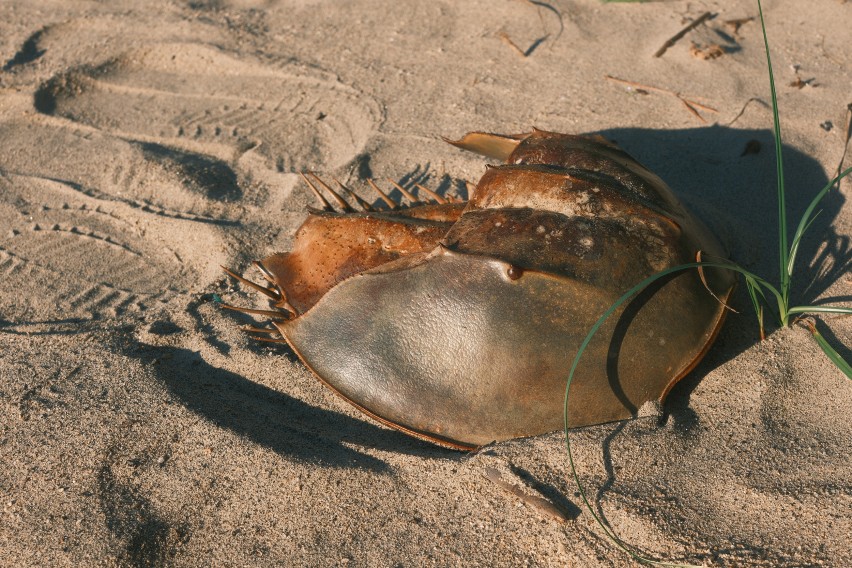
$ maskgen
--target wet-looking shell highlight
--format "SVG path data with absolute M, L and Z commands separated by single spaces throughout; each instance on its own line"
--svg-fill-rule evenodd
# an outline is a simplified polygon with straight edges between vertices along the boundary
M 321 202 L 298 230 L 293 250 L 256 262 L 270 286 L 260 286 L 230 273 L 270 297 L 272 311 L 252 310 L 273 317 L 274 328 L 249 330 L 281 336 L 324 384 L 376 420 L 417 437 L 459 449 L 556 430 L 562 426 L 564 392 L 570 364 L 592 324 L 628 289 L 659 270 L 696 260 L 697 254 L 724 257 L 721 246 L 705 226 L 687 211 L 664 182 L 616 146 L 600 138 L 537 131 L 516 137 L 472 132 L 452 144 L 507 163 L 488 168 L 467 202 L 453 202 L 420 186 L 436 202 L 424 203 L 397 186 L 415 204 L 402 208 L 373 185 L 389 208 L 378 211 L 337 181 L 337 191 L 316 176 L 304 177 Z M 611 316 L 588 346 L 571 387 L 569 414 L 572 427 L 632 418 L 646 401 L 663 401 L 673 385 L 697 364 L 719 331 L 735 278 L 727 271 L 706 269 L 703 278 L 694 270 L 658 282 Z M 360 207 L 356 212 L 344 195 Z

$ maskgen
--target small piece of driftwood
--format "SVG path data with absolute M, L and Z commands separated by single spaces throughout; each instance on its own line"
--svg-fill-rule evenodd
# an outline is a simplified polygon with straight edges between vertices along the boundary
M 501 473 L 496 468 L 486 467 L 482 477 L 484 477 L 499 487 L 504 491 L 517 498 L 523 503 L 535 509 L 541 513 L 561 523 L 569 522 L 570 518 L 565 512 L 550 501 L 540 496 L 531 495 L 523 490 L 520 486 L 503 480 Z
M 705 12 L 686 26 L 676 34 L 667 40 L 659 50 L 654 55 L 654 57 L 659 58 L 666 52 L 668 48 L 673 46 L 679 40 L 683 37 L 690 31 L 705 21 L 715 16 L 710 12 Z

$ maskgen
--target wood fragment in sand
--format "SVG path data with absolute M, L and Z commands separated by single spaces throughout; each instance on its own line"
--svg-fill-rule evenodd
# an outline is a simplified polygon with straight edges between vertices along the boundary
M 687 109 L 692 114 L 706 124 L 706 119 L 697 111 L 701 110 L 709 112 L 719 112 L 714 108 L 683 96 L 679 93 L 671 90 L 652 86 L 636 82 L 618 78 L 610 75 L 604 75 L 607 80 L 628 86 L 637 91 L 646 94 L 649 92 L 655 92 L 672 96 L 678 99 Z
M 684 105 L 691 114 L 692 114 L 702 122 L 704 123 L 708 122 L 701 115 L 695 107 L 690 104 L 687 100 L 680 97 L 678 97 L 679 99 Z
M 797 76 L 795 80 L 789 83 L 790 87 L 801 89 L 807 86 L 817 86 L 814 78 L 804 80 L 800 77 Z
M 736 122 L 740 118 L 741 118 L 750 103 L 754 102 L 758 103 L 762 105 L 766 108 L 771 108 L 768 104 L 761 99 L 756 97 L 752 97 L 746 101 L 737 115 L 726 125 L 730 126 Z
M 541 513 L 561 523 L 569 522 L 570 518 L 563 510 L 547 499 L 527 493 L 518 485 L 505 481 L 502 477 L 501 473 L 495 468 L 487 467 L 482 475 L 487 479 L 499 487 L 507 493 L 517 498 L 523 503 L 535 509 Z
M 506 32 L 502 31 L 497 34 L 502 41 L 508 45 L 522 57 L 525 58 L 529 57 L 544 41 L 548 39 L 548 35 L 543 36 L 535 40 L 526 51 L 523 50 L 511 40 Z
M 619 78 L 609 75 L 605 75 L 606 79 L 611 81 L 635 88 L 640 89 L 647 91 L 659 92 L 660 93 L 674 95 L 675 93 L 669 90 L 646 85 L 636 82 Z
M 687 99 L 679 94 L 676 94 L 677 97 L 682 100 L 685 101 L 692 106 L 701 110 L 715 113 L 719 111 L 716 108 L 708 106 L 691 99 Z
M 694 57 L 703 60 L 710 60 L 718 58 L 725 54 L 724 49 L 719 44 L 713 43 L 703 46 L 696 43 L 692 42 L 690 50 L 690 54 Z
M 744 25 L 754 20 L 754 17 L 746 17 L 744 18 L 724 20 L 723 24 L 727 27 L 731 29 L 733 35 L 738 36 L 740 28 Z
M 673 46 L 679 40 L 683 37 L 690 31 L 705 21 L 716 16 L 709 11 L 704 13 L 694 20 L 665 42 L 661 48 L 654 54 L 654 57 L 659 58 L 666 52 L 668 48 Z
M 505 31 L 498 32 L 498 37 L 506 44 L 510 47 L 518 54 L 525 59 L 527 56 L 526 52 L 524 51 L 511 40 L 508 35 Z
M 564 23 L 562 15 L 555 7 L 545 2 L 538 0 L 519 0 L 520 2 L 536 8 L 542 27 L 545 37 L 549 36 L 544 21 L 540 8 L 542 8 L 553 13 L 559 21 L 559 31 L 553 39 L 554 43 L 560 38 L 564 30 Z

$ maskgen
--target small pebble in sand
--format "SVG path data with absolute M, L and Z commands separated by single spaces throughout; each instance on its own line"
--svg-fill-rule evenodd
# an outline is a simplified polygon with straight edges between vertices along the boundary
M 740 156 L 744 156 L 748 155 L 757 154 L 761 151 L 761 145 L 759 141 L 752 139 L 747 142 Z

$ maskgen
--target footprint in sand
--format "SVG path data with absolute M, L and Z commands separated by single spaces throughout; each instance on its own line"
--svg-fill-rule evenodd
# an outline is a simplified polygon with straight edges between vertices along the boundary
M 98 131 L 50 118 L 16 119 L 0 123 L 0 226 L 9 228 L 0 235 L 0 288 L 16 313 L 45 312 L 52 317 L 90 317 L 94 314 L 115 315 L 144 308 L 216 275 L 216 255 L 198 255 L 198 251 L 222 251 L 222 227 L 234 224 L 228 204 L 242 195 L 234 172 L 225 164 L 211 157 L 170 150 L 152 143 L 129 142 Z
M 262 158 L 266 168 L 277 172 L 295 172 L 314 169 L 334 169 L 348 163 L 361 151 L 380 120 L 379 106 L 369 97 L 317 71 L 291 64 L 274 66 L 236 59 L 217 49 L 193 44 L 164 44 L 130 52 L 94 69 L 85 68 L 54 78 L 36 93 L 36 108 L 43 113 L 63 117 L 121 137 L 208 155 L 233 163 L 248 150 Z
M 140 219 L 130 204 L 88 196 L 74 183 L 6 172 L 0 178 L 0 222 L 11 229 L 0 237 L 0 287 L 6 300 L 13 300 L 7 314 L 12 316 L 35 313 L 42 317 L 66 319 L 98 315 L 113 316 L 150 307 L 188 288 L 197 278 L 196 270 L 182 259 L 190 251 L 180 240 L 170 241 L 169 236 L 179 227 L 168 227 L 179 222 L 171 219 Z M 215 240 L 211 235 L 195 231 L 200 242 Z M 186 226 L 194 221 L 184 220 Z
M 0 288 L 8 297 L 27 296 L 12 304 L 15 312 L 45 311 L 66 317 L 113 315 L 145 307 L 217 278 L 225 249 L 223 226 L 238 224 L 246 212 L 236 204 L 264 206 L 270 194 L 257 179 L 310 168 L 332 169 L 351 161 L 362 149 L 379 118 L 377 106 L 357 92 L 322 74 L 285 65 L 283 69 L 239 61 L 213 48 L 182 44 L 166 44 L 128 53 L 96 69 L 86 68 L 63 74 L 41 87 L 34 98 L 37 114 L 0 123 L 0 222 L 11 229 L 0 237 L 0 272 L 5 277 Z

